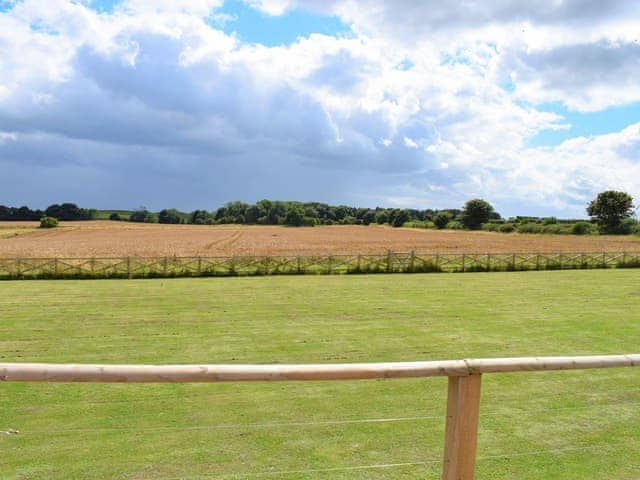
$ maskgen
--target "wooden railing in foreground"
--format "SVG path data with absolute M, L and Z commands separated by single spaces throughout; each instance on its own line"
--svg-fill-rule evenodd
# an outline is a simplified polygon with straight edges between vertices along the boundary
M 0 258 L 0 279 L 61 279 L 84 278 L 156 278 L 179 277 L 274 275 L 285 274 L 338 274 L 385 273 L 472 272 L 609 268 L 627 268 L 640 267 L 640 252 L 541 253 L 451 253 L 445 254 L 389 251 L 383 254 L 339 255 L 271 256 L 197 257 L 180 257 L 176 256 L 156 257 L 52 258 Z
M 473 480 L 475 473 L 476 452 L 479 415 L 481 374 L 496 373 L 627 367 L 640 366 L 640 354 L 624 355 L 561 357 L 538 357 L 479 359 L 393 363 L 314 364 L 304 365 L 92 365 L 25 363 L 0 363 L 0 381 L 25 382 L 231 382 L 258 381 L 306 381 L 411 378 L 442 376 L 448 376 L 448 389 L 443 470 L 442 480 Z

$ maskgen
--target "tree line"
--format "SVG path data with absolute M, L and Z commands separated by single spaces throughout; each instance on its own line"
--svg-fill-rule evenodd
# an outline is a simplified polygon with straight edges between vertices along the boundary
M 65 203 L 61 204 L 55 204 L 51 205 L 44 210 L 32 209 L 26 206 L 16 207 L 11 207 L 0 205 L 0 221 L 38 221 L 44 217 L 50 217 L 65 221 L 84 220 L 90 220 L 95 218 L 97 210 L 81 208 L 72 203 Z
M 136 222 L 175 224 L 181 223 L 206 225 L 229 224 L 305 226 L 328 225 L 356 225 L 387 224 L 398 227 L 411 223 L 431 222 L 439 214 L 446 215 L 448 221 L 459 217 L 463 211 L 459 209 L 436 210 L 430 209 L 406 209 L 377 207 L 373 208 L 362 208 L 343 205 L 331 205 L 319 202 L 308 202 L 261 200 L 253 204 L 237 201 L 230 202 L 213 211 L 197 210 L 188 213 L 172 209 L 164 209 L 156 214 L 143 208 L 133 211 L 128 220 Z M 120 214 L 113 214 L 109 217 L 114 220 L 124 220 Z
M 598 232 L 615 234 L 640 233 L 640 227 L 633 217 L 634 209 L 632 196 L 624 192 L 609 190 L 599 194 L 586 208 L 591 220 L 559 220 L 554 217 L 531 217 L 521 216 L 504 219 L 489 202 L 478 198 L 467 201 L 460 209 L 438 209 L 363 208 L 314 202 L 260 200 L 253 204 L 235 200 L 213 211 L 199 210 L 184 212 L 174 209 L 164 209 L 156 213 L 142 207 L 128 213 L 112 212 L 108 218 L 114 220 L 151 223 L 209 225 L 232 224 L 304 226 L 329 225 L 357 225 L 386 224 L 396 227 L 404 226 L 421 228 L 485 230 L 507 233 L 562 233 L 585 234 Z M 25 206 L 17 208 L 0 205 L 0 220 L 39 220 L 45 217 L 61 220 L 88 220 L 98 218 L 98 210 L 81 208 L 72 203 L 53 204 L 45 210 L 33 210 Z

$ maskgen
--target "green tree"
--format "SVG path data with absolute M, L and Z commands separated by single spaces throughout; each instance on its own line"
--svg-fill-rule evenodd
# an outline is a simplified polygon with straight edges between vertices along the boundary
M 382 209 L 378 211 L 377 211 L 375 216 L 377 225 L 378 224 L 384 224 L 389 222 L 389 214 L 386 209 Z
M 627 193 L 620 191 L 608 190 L 598 194 L 596 198 L 590 202 L 587 208 L 587 212 L 598 224 L 605 232 L 612 233 L 617 233 L 617 229 L 625 218 L 629 218 L 632 214 L 634 209 L 632 197 Z
M 411 217 L 409 211 L 405 209 L 398 209 L 393 212 L 391 216 L 390 221 L 393 227 L 402 227 L 405 223 L 409 221 Z
M 452 218 L 450 214 L 446 212 L 440 212 L 434 217 L 433 221 L 437 229 L 442 229 L 446 228 L 447 224 L 452 220 Z
M 178 224 L 182 223 L 182 216 L 178 210 L 174 209 L 164 209 L 159 212 L 158 217 L 158 223 L 165 224 Z
M 472 199 L 467 202 L 463 208 L 461 221 L 465 228 L 473 230 L 480 229 L 483 223 L 485 223 L 491 218 L 495 217 L 495 213 L 491 204 L 482 199 Z
M 298 227 L 303 225 L 305 217 L 303 208 L 299 205 L 294 205 L 290 206 L 287 210 L 284 221 L 285 225 Z
M 369 209 L 363 214 L 362 219 L 362 223 L 365 225 L 370 225 L 370 224 L 375 222 L 376 220 L 376 214 L 374 210 Z
M 155 223 L 156 219 L 155 216 L 144 207 L 142 206 L 137 209 L 131 213 L 129 220 L 133 222 Z

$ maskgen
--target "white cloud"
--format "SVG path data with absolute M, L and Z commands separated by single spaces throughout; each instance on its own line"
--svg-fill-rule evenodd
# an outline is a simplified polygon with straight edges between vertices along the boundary
M 548 10 L 512 1 L 445 3 L 362 1 L 259 0 L 249 2 L 272 16 L 297 7 L 341 16 L 357 34 L 346 38 L 315 34 L 287 46 L 246 45 L 216 28 L 214 20 L 222 0 L 160 1 L 125 0 L 112 14 L 100 14 L 70 0 L 26 0 L 0 16 L 0 133 L 0 166 L 16 176 L 22 163 L 37 172 L 14 188 L 38 190 L 36 182 L 46 183 L 52 170 L 82 172 L 88 178 L 146 179 L 150 186 L 136 194 L 149 196 L 130 201 L 160 208 L 172 203 L 185 208 L 201 207 L 203 199 L 214 204 L 241 196 L 250 201 L 261 197 L 298 198 L 357 203 L 455 207 L 471 196 L 485 196 L 504 209 L 561 210 L 574 216 L 582 213 L 584 202 L 601 188 L 637 189 L 629 179 L 637 178 L 638 126 L 609 135 L 569 140 L 553 148 L 527 148 L 528 140 L 542 130 L 567 128 L 564 118 L 536 109 L 538 102 L 561 101 L 574 110 L 591 111 L 640 100 L 640 89 L 636 85 L 639 51 L 632 38 L 640 24 L 630 15 L 638 10 L 634 2 L 614 1 L 605 8 L 598 2 L 574 1 L 555 2 Z M 104 184 L 119 199 L 127 187 Z M 81 203 L 92 204 L 93 188 L 87 188 Z M 181 187 L 171 189 L 167 174 Z

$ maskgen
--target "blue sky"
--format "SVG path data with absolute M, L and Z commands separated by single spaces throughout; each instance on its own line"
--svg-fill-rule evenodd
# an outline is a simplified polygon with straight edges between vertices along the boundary
M 235 33 L 242 42 L 257 43 L 268 46 L 289 45 L 299 38 L 307 37 L 311 34 L 316 33 L 327 35 L 348 35 L 350 29 L 337 16 L 319 15 L 303 9 L 295 9 L 278 16 L 273 16 L 263 13 L 239 0 L 225 1 L 224 7 L 220 9 L 219 13 L 228 15 L 233 18 L 223 24 L 223 31 L 230 34 Z
M 0 169 L 4 180 L 0 204 L 42 206 L 67 200 L 95 208 L 215 208 L 230 200 L 294 199 L 367 206 L 427 208 L 458 207 L 471 197 L 486 198 L 504 215 L 583 216 L 586 203 L 604 189 L 620 189 L 640 198 L 640 105 L 640 3 L 618 0 L 600 4 L 585 0 L 562 0 L 543 10 L 528 2 L 449 2 L 402 0 L 116 0 L 0 0 Z
M 632 103 L 627 105 L 611 107 L 601 111 L 584 113 L 570 110 L 558 103 L 538 105 L 539 110 L 555 113 L 563 118 L 562 123 L 566 123 L 568 127 L 556 130 L 551 129 L 543 130 L 529 140 L 530 147 L 548 146 L 555 146 L 570 138 L 579 137 L 590 137 L 603 134 L 614 133 L 640 121 L 640 103 Z

